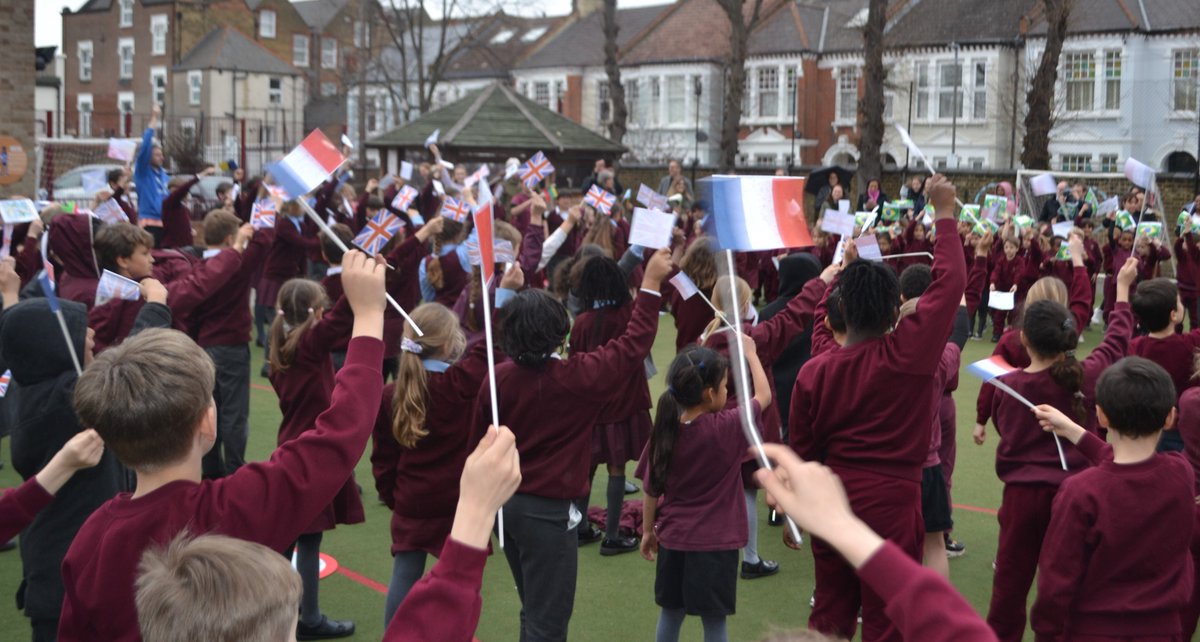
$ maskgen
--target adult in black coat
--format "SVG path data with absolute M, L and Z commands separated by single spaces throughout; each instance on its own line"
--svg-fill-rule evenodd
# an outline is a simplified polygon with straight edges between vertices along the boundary
M 800 369 L 811 355 L 811 325 L 790 343 L 775 361 L 772 368 L 777 396 L 776 402 L 782 421 L 783 443 L 787 443 L 787 429 L 791 395 Z M 815 255 L 805 252 L 791 254 L 779 261 L 779 297 L 762 308 L 759 314 L 760 323 L 768 320 L 786 308 L 789 302 L 798 295 L 809 281 L 820 276 L 823 269 L 819 260 Z

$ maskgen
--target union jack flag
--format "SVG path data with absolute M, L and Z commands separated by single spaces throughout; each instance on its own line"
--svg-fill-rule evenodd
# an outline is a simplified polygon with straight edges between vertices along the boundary
M 400 211 L 406 211 L 410 206 L 418 195 L 418 191 L 407 184 L 398 190 L 391 204 L 393 209 Z
M 270 198 L 265 198 L 255 202 L 252 208 L 251 217 L 251 221 L 252 226 L 255 230 L 267 228 L 274 228 L 276 221 L 276 206 L 274 201 Z
M 523 183 L 531 187 L 534 186 L 554 172 L 555 168 L 544 155 L 540 150 L 522 166 L 520 172 L 520 176 Z
M 470 207 L 466 202 L 447 196 L 444 200 L 441 211 L 441 215 L 455 222 L 462 223 L 466 220 L 470 213 Z
M 593 185 L 589 190 L 584 199 L 584 203 L 605 214 L 610 214 L 612 206 L 615 202 L 615 196 L 597 185 Z
M 0 377 L 0 399 L 6 395 L 11 379 L 11 370 L 6 370 Z
M 355 244 L 371 255 L 378 254 L 382 248 L 395 234 L 404 223 L 398 217 L 386 211 L 380 211 L 376 216 L 368 221 L 363 229 L 354 240 Z

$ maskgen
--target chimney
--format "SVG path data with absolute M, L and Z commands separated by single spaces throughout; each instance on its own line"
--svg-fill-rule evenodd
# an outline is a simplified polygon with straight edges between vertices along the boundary
M 572 13 L 575 17 L 582 18 L 603 9 L 604 0 L 572 0 Z

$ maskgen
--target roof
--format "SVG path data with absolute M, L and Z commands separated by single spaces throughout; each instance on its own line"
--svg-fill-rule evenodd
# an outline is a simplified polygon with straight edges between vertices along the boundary
M 559 27 L 569 20 L 569 16 L 538 17 L 532 18 L 508 15 L 501 12 L 491 17 L 487 24 L 473 30 L 469 38 L 451 60 L 444 75 L 445 79 L 489 78 L 506 77 L 509 71 L 551 39 Z
M 228 27 L 220 27 L 209 32 L 183 58 L 174 68 L 175 71 L 196 70 L 232 70 L 281 75 L 299 75 L 296 69 L 274 55 L 259 44 L 249 39 L 238 31 Z
M 1035 6 L 1041 4 L 1040 0 L 1007 0 L 1003 2 L 948 0 L 915 0 L 900 9 L 889 22 L 885 34 L 886 45 L 891 48 L 930 46 L 944 47 L 951 43 L 963 45 L 980 44 L 1011 43 L 1021 37 L 1021 21 Z M 972 25 L 987 25 L 987 28 L 963 28 Z M 858 42 L 861 48 L 861 35 Z
M 1193 0 L 1075 0 L 1068 21 L 1068 34 L 1127 32 L 1141 32 L 1148 33 L 1178 31 L 1200 31 L 1200 4 Z M 1029 33 L 1033 36 L 1045 36 L 1047 27 L 1044 13 L 1039 11 L 1032 18 Z
M 587 151 L 623 153 L 625 148 L 561 115 L 516 94 L 506 83 L 496 82 L 457 101 L 434 111 L 368 141 L 367 147 L 422 147 L 427 137 L 436 129 L 440 130 L 440 144 L 452 149 L 522 150 L 531 153 L 540 149 L 548 152 Z
M 555 67 L 583 67 L 604 65 L 603 11 L 596 11 L 573 22 L 518 66 L 523 69 Z M 619 50 L 641 33 L 672 6 L 670 3 L 617 10 L 616 17 L 618 27 L 617 44 Z
M 717 0 L 682 0 L 670 7 L 630 43 L 628 50 L 621 52 L 621 64 L 626 65 L 697 61 L 724 61 L 730 54 L 730 29 L 727 17 Z M 782 0 L 762 0 L 759 29 L 763 26 L 762 20 L 778 11 Z M 752 3 L 744 3 L 745 12 L 752 10 Z M 703 34 L 703 37 L 687 37 L 688 34 Z M 857 2 L 861 0 L 841 0 L 845 2 Z M 756 36 L 750 38 L 752 43 Z
M 101 12 L 109 10 L 113 4 L 113 0 L 87 0 L 80 8 L 71 13 Z M 137 0 L 142 6 L 149 6 L 167 4 L 171 4 L 177 0 Z
M 326 27 L 348 3 L 348 0 L 303 0 L 291 2 L 293 6 L 307 25 L 312 29 L 320 31 Z

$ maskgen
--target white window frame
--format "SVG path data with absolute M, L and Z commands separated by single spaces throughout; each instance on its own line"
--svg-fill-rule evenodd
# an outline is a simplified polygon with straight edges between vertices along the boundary
M 136 51 L 134 38 L 120 38 L 118 41 L 118 67 L 120 79 L 133 79 Z M 128 51 L 128 61 L 125 60 L 125 51 Z
M 166 14 L 153 14 L 150 19 L 151 47 L 151 55 L 157 56 L 166 55 L 169 27 L 169 16 Z
M 369 49 L 371 46 L 371 36 L 370 23 L 356 20 L 353 24 L 353 42 L 355 47 L 361 49 Z
M 1065 172 L 1088 172 L 1092 171 L 1092 158 L 1091 154 L 1085 153 L 1074 153 L 1070 154 L 1061 154 L 1059 157 L 1059 170 Z
M 321 69 L 337 69 L 338 53 L 337 41 L 330 37 L 321 38 Z
M 277 16 L 275 11 L 264 9 L 259 11 L 259 37 L 269 39 L 275 39 L 277 32 Z
M 1171 51 L 1171 84 L 1170 111 L 1177 116 L 1195 114 L 1197 109 L 1200 109 L 1200 48 L 1182 48 Z M 1192 94 L 1192 107 L 1188 109 L 1186 103 L 1183 108 L 1179 108 L 1179 97 L 1178 93 L 1181 87 L 1186 87 L 1189 83 L 1191 87 L 1188 91 Z M 1185 70 L 1179 68 L 1184 56 L 1191 57 L 1190 66 Z M 1188 83 L 1186 78 L 1190 78 L 1192 82 Z
M 117 105 L 119 116 L 119 123 L 118 130 L 122 136 L 131 136 L 132 125 L 126 130 L 125 123 L 127 114 L 132 115 L 135 110 L 136 99 L 134 92 L 118 92 L 117 97 Z
M 131 28 L 133 25 L 134 0 L 119 0 L 118 4 L 119 20 L 119 26 L 122 28 Z
M 914 88 L 916 95 L 914 102 L 914 120 L 929 121 L 933 120 L 932 110 L 934 90 L 934 84 L 931 76 L 933 64 L 927 60 L 914 62 Z
M 283 81 L 282 77 L 268 77 L 268 102 L 272 105 L 282 105 L 283 99 Z M 278 87 L 272 86 L 277 84 Z
M 94 61 L 94 45 L 92 40 L 80 40 L 77 45 L 77 54 L 79 66 L 79 80 L 82 82 L 89 82 L 92 80 Z
M 800 71 L 796 66 L 785 66 L 784 72 L 783 111 L 789 119 L 794 119 L 796 115 L 798 99 L 798 86 Z
M 300 68 L 309 68 L 310 60 L 311 37 L 307 34 L 294 34 L 292 46 L 293 65 Z M 297 46 L 303 43 L 302 50 Z
M 1062 52 L 1062 69 L 1061 73 L 1062 103 L 1064 113 L 1073 116 L 1092 114 L 1097 111 L 1097 100 L 1098 94 L 1096 86 L 1097 79 L 1102 75 L 1097 73 L 1096 52 L 1092 50 L 1070 50 Z M 1089 92 L 1089 100 L 1087 104 L 1079 102 L 1073 107 L 1072 103 L 1073 83 L 1078 92 Z M 1084 96 L 1079 96 L 1081 102 Z
M 1107 49 L 1100 52 L 1102 68 L 1099 72 L 1103 98 L 1102 109 L 1108 113 L 1119 114 L 1122 101 L 1122 86 L 1124 66 L 1124 58 L 1123 51 L 1119 49 Z
M 1100 172 L 1107 173 L 1114 173 L 1122 170 L 1119 165 L 1120 154 L 1111 153 L 1113 154 L 1100 154 L 1098 163 Z
M 549 81 L 534 81 L 531 88 L 532 94 L 532 100 L 538 104 L 549 109 L 552 109 L 550 102 L 551 100 L 551 87 Z
M 780 68 L 773 66 L 760 66 L 754 70 L 754 80 L 755 90 L 757 94 L 756 109 L 755 113 L 758 118 L 771 120 L 778 119 L 781 113 L 780 106 L 781 83 L 780 78 Z M 763 113 L 768 111 L 772 113 Z
M 966 86 L 965 77 L 966 62 L 960 59 L 957 63 L 952 59 L 938 60 L 935 66 L 937 107 L 937 113 L 936 120 L 949 123 L 955 119 L 955 108 L 957 107 L 957 120 L 961 122 L 965 120 L 966 108 L 964 97 Z M 958 82 L 943 83 L 944 77 L 943 71 L 950 68 L 952 76 L 956 67 L 959 77 Z M 943 96 L 948 93 L 951 99 L 951 105 L 949 110 L 943 115 Z
M 688 75 L 677 74 L 666 77 L 664 121 L 665 125 L 686 125 L 688 114 Z
M 203 72 L 200 70 L 190 70 L 187 75 L 188 87 L 188 96 L 189 104 L 195 106 L 201 105 L 203 94 Z
M 856 66 L 843 66 L 837 68 L 836 81 L 836 92 L 834 126 L 853 126 L 857 123 L 859 98 L 858 93 L 861 70 Z M 853 82 L 853 96 L 852 105 L 843 104 L 847 97 L 845 93 L 850 91 L 849 82 Z
M 150 70 L 150 84 L 153 103 L 161 106 L 165 104 L 168 79 L 168 71 L 166 66 L 153 66 Z M 157 80 L 162 79 L 162 86 L 158 87 Z
M 91 93 L 79 93 L 77 97 L 78 127 L 78 136 L 83 137 L 91 137 L 92 118 L 94 110 L 94 101 Z

